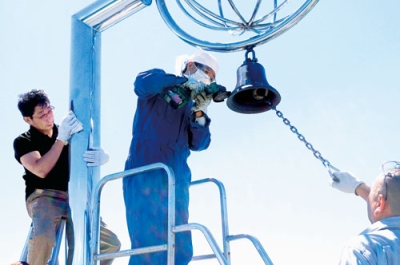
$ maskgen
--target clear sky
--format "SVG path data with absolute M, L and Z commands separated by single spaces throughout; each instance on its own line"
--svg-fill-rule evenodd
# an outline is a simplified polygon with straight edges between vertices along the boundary
M 277 107 L 319 152 L 337 168 L 351 171 L 369 185 L 379 173 L 379 165 L 386 160 L 399 160 L 400 66 L 400 18 L 398 14 L 400 2 L 395 0 L 380 2 L 332 0 L 320 1 L 312 11 L 292 29 L 275 39 L 255 49 L 258 60 L 265 67 L 269 83 L 281 93 L 282 101 Z M 223 182 L 227 193 L 230 234 L 249 234 L 258 237 L 275 265 L 293 264 L 328 265 L 337 264 L 342 247 L 350 236 L 357 234 L 369 225 L 365 203 L 358 197 L 332 189 L 329 185 L 329 175 L 321 163 L 272 111 L 248 115 L 236 113 L 228 109 L 225 103 L 211 103 L 208 113 L 211 118 L 212 143 L 208 150 L 201 152 L 192 152 L 189 162 L 194 180 L 213 177 Z M 71 29 L 71 16 L 92 2 L 88 0 L 74 1 L 55 1 L 1 0 L 0 5 L 0 86 L 1 90 L 0 107 L 2 131 L 0 156 L 3 188 L 0 197 L 1 218 L 0 223 L 0 264 L 9 264 L 19 258 L 31 222 L 25 208 L 23 170 L 14 158 L 12 143 L 15 137 L 28 129 L 16 106 L 18 94 L 34 88 L 45 89 L 55 108 L 55 119 L 58 124 L 68 109 Z M 102 110 L 101 131 L 102 147 L 110 153 L 111 161 L 101 168 L 101 176 L 122 171 L 130 143 L 132 120 L 136 106 L 132 83 L 138 72 L 157 67 L 173 73 L 175 55 L 196 53 L 196 48 L 184 42 L 171 32 L 162 20 L 153 1 L 152 5 L 102 33 Z M 193 188 L 191 195 L 190 221 L 206 225 L 220 242 L 218 195 L 215 187 L 206 185 Z M 105 187 L 101 215 L 122 240 L 122 249 L 128 249 L 130 245 L 125 223 L 121 183 L 117 182 Z M 221 66 L 216 80 L 232 91 L 236 84 L 236 70 L 244 61 L 244 52 L 214 53 Z M 263 264 L 247 241 L 231 243 L 232 264 Z M 194 234 L 195 254 L 207 253 L 203 237 Z M 127 264 L 126 259 L 120 259 L 113 264 Z M 206 264 L 218 264 L 215 260 Z

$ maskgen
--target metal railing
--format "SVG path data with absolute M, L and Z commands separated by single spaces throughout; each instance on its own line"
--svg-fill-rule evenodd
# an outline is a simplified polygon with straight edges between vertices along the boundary
M 207 227 L 197 223 L 191 223 L 175 226 L 175 176 L 173 170 L 169 167 L 162 163 L 155 163 L 146 166 L 140 167 L 109 175 L 101 179 L 97 185 L 93 193 L 92 204 L 94 208 L 91 223 L 92 239 L 90 243 L 91 251 L 90 264 L 94 265 L 103 260 L 162 251 L 167 251 L 168 260 L 167 265 L 174 265 L 174 259 L 175 233 L 194 230 L 200 231 L 205 237 L 213 252 L 205 255 L 193 256 L 192 261 L 216 258 L 221 265 L 230 265 L 230 242 L 239 239 L 249 239 L 266 265 L 273 265 L 273 264 L 258 239 L 252 236 L 244 234 L 238 235 L 229 235 L 227 212 L 226 193 L 223 184 L 218 180 L 211 178 L 201 180 L 193 181 L 190 186 L 202 184 L 210 181 L 218 186 L 220 196 L 221 218 L 222 234 L 223 250 L 222 252 L 212 234 Z M 102 189 L 107 182 L 131 176 L 156 169 L 161 169 L 165 170 L 168 176 L 168 227 L 167 232 L 169 240 L 166 244 L 141 248 L 124 250 L 101 254 L 99 249 L 100 233 L 100 201 Z
M 230 242 L 236 240 L 243 239 L 247 239 L 251 241 L 251 242 L 266 265 L 274 265 L 262 245 L 258 239 L 253 236 L 245 234 L 235 235 L 229 235 L 228 216 L 227 209 L 227 205 L 226 192 L 223 183 L 216 179 L 212 178 L 206 178 L 208 179 L 197 180 L 192 182 L 191 186 L 207 183 L 214 183 L 218 187 L 220 200 L 221 221 L 222 239 L 224 254 L 225 259 L 228 261 L 228 264 L 231 264 L 230 257 Z M 192 260 L 202 260 L 212 258 L 215 256 L 211 254 L 207 254 L 209 255 L 194 256 Z

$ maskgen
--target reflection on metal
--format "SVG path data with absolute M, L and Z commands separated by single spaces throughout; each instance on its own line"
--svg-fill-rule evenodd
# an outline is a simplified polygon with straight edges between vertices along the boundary
M 285 32 L 296 24 L 317 4 L 319 0 L 302 0 L 303 4 L 296 6 L 291 6 L 292 2 L 299 2 L 297 1 L 284 0 L 279 3 L 275 0 L 271 1 L 274 9 L 268 12 L 260 18 L 256 20 L 256 16 L 260 9 L 262 0 L 257 0 L 252 15 L 247 21 L 232 0 L 227 0 L 232 12 L 237 17 L 233 18 L 225 17 L 221 0 L 218 1 L 218 12 L 213 12 L 202 5 L 195 0 L 185 0 L 186 5 L 182 4 L 182 0 L 176 0 L 178 6 L 181 10 L 192 23 L 191 24 L 216 31 L 225 31 L 234 36 L 240 36 L 245 33 L 252 34 L 251 36 L 234 41 L 224 43 L 222 42 L 211 42 L 203 40 L 203 38 L 197 38 L 188 33 L 179 26 L 173 18 L 168 9 L 165 0 L 156 0 L 156 2 L 159 12 L 167 25 L 181 39 L 193 46 L 212 51 L 225 52 L 244 50 L 248 47 L 254 47 L 267 42 Z M 288 6 L 292 7 L 289 11 L 294 11 L 289 15 L 283 15 L 277 18 L 277 15 L 286 11 Z M 213 3 L 215 1 L 207 1 L 207 4 Z M 246 8 L 250 8 L 246 2 Z
M 117 0 L 115 1 L 108 1 L 104 2 L 100 1 L 95 2 L 89 9 L 89 14 L 85 15 L 81 20 L 90 27 L 100 32 L 105 30 L 128 17 L 129 16 L 139 11 L 152 3 L 152 0 Z

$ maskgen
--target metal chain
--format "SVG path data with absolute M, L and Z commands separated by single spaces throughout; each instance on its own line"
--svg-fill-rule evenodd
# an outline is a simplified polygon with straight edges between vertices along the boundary
M 304 143 L 308 150 L 312 151 L 314 156 L 314 157 L 321 161 L 323 165 L 327 168 L 332 178 L 337 181 L 336 177 L 333 176 L 331 170 L 339 171 L 337 168 L 333 167 L 329 161 L 323 157 L 321 153 L 317 150 L 315 149 L 311 143 L 307 141 L 303 135 L 299 133 L 297 128 L 294 126 L 290 124 L 292 123 L 288 120 L 290 119 L 285 118 L 282 112 L 276 109 L 276 106 L 270 102 L 266 102 L 271 106 L 271 109 L 275 110 L 277 116 L 282 119 L 283 123 L 289 127 L 291 132 L 295 133 L 300 141 Z

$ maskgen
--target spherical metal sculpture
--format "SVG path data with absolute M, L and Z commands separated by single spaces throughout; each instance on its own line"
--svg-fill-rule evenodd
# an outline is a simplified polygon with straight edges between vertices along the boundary
M 231 0 L 219 0 L 215 1 L 207 0 L 203 0 L 203 4 L 195 0 L 176 0 L 176 6 L 168 8 L 164 0 L 156 0 L 157 6 L 160 13 L 165 22 L 174 33 L 180 38 L 191 45 L 210 51 L 223 52 L 227 52 L 243 50 L 263 44 L 285 32 L 299 22 L 318 2 L 318 0 L 282 0 L 284 1 L 273 0 L 266 3 L 261 0 L 255 0 L 237 1 L 241 3 L 236 4 Z M 190 27 L 190 32 L 203 33 L 203 37 L 195 36 L 188 33 Z M 215 41 L 206 41 L 204 35 Z

